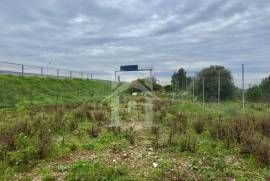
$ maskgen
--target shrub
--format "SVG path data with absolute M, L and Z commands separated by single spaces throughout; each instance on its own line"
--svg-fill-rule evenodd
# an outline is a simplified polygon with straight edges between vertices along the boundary
M 157 125 L 152 125 L 151 130 L 155 137 L 155 138 L 159 139 L 160 135 L 160 127 Z
M 36 136 L 36 144 L 39 158 L 42 159 L 46 157 L 49 151 L 52 144 L 52 135 L 51 131 L 49 127 L 46 127 L 46 123 L 37 131 Z
M 210 134 L 213 138 L 223 140 L 227 148 L 230 148 L 233 143 L 238 142 L 236 143 L 241 143 L 245 137 L 249 135 L 253 135 L 254 131 L 254 129 L 252 125 L 248 120 L 244 119 L 224 120 L 223 121 L 220 117 L 218 120 L 214 121 L 211 122 L 209 129 Z
M 152 125 L 151 130 L 151 131 L 154 136 L 154 137 L 151 141 L 151 143 L 152 147 L 156 150 L 160 147 L 159 143 L 160 135 L 160 127 L 157 125 Z
M 75 119 L 81 122 L 85 119 L 90 120 L 92 119 L 92 114 L 90 110 L 89 110 L 87 106 L 83 106 L 75 110 L 73 114 Z
M 178 113 L 176 116 L 175 120 L 176 122 L 176 126 L 180 134 L 181 133 L 186 133 L 187 128 L 187 124 L 188 120 L 187 116 L 182 113 Z
M 36 148 L 32 146 L 31 146 L 26 147 L 26 148 L 11 152 L 8 153 L 8 158 L 9 164 L 15 166 L 13 165 L 20 166 L 24 166 L 24 167 L 30 164 L 33 164 L 34 160 L 37 159 L 37 155 Z
M 25 133 L 23 134 L 28 135 L 32 132 L 31 127 L 28 122 L 28 121 L 23 120 L 25 121 L 16 121 L 13 123 L 5 124 L 0 131 L 0 143 L 4 145 L 7 149 L 9 151 L 15 150 L 16 148 L 15 144 L 16 138 L 17 135 L 21 133 Z
M 251 135 L 249 136 L 248 136 L 243 140 L 241 145 L 240 146 L 240 153 L 243 154 L 253 154 L 257 160 L 261 163 L 265 165 L 270 165 L 270 146 L 267 140 L 263 140 L 259 138 L 255 135 Z
M 193 122 L 193 127 L 196 132 L 196 133 L 201 134 L 204 130 L 205 120 L 201 118 L 197 119 Z
M 154 114 L 155 118 L 154 119 L 155 123 L 162 123 L 162 121 L 164 121 L 166 116 L 166 112 L 165 109 L 161 109 L 161 110 L 157 112 Z
M 259 141 L 257 137 L 253 135 L 247 135 L 242 141 L 240 145 L 240 153 L 243 154 L 251 154 L 255 152 L 256 150 L 256 145 L 257 145 Z
M 155 99 L 154 101 L 154 105 L 153 109 L 155 112 L 160 111 L 163 106 L 164 106 L 163 101 L 158 99 Z
M 255 156 L 259 162 L 263 164 L 268 166 L 269 164 L 270 166 L 270 146 L 268 142 L 268 141 L 261 140 L 259 143 L 258 141 L 257 148 L 254 154 L 255 154 Z
M 72 132 L 73 131 L 77 129 L 78 127 L 78 121 L 77 121 L 73 119 L 69 120 L 71 121 L 67 121 L 69 122 L 67 123 L 70 131 Z
M 136 133 L 134 127 L 135 129 L 135 125 L 133 126 L 132 126 L 125 130 L 124 135 L 128 142 L 132 145 L 134 145 L 136 140 Z
M 264 118 L 262 118 L 258 120 L 257 126 L 260 132 L 265 135 L 268 136 L 270 136 L 270 119 Z
M 179 114 L 175 114 L 177 115 L 169 121 L 169 126 L 170 128 L 169 135 L 167 143 L 170 145 L 172 144 L 176 144 L 174 138 L 177 132 L 179 132 L 181 134 L 185 134 L 187 129 L 187 116 L 181 113 L 177 113 Z
M 223 120 L 221 118 L 220 116 L 218 120 L 212 120 L 210 123 L 209 128 L 208 130 L 211 136 L 215 139 L 221 139 L 223 138 L 225 133 L 224 134 L 223 124 Z
M 177 122 L 173 121 L 170 126 L 170 128 L 168 138 L 167 144 L 169 145 L 173 145 L 177 143 L 175 143 L 175 138 L 174 140 L 176 133 L 176 123 Z
M 90 128 L 87 129 L 87 132 L 90 137 L 97 138 L 99 135 L 101 131 L 101 128 L 93 124 L 92 124 Z
M 112 125 L 108 127 L 109 132 L 110 131 L 115 135 L 119 135 L 121 132 L 121 127 L 119 126 Z
M 94 118 L 99 124 L 103 124 L 107 122 L 107 118 L 105 112 L 101 111 L 95 111 L 94 114 Z
M 194 153 L 196 150 L 197 146 L 197 142 L 196 138 L 191 136 L 192 135 L 187 135 L 183 136 L 180 140 L 180 151 L 182 152 L 189 151 Z
M 238 142 L 236 143 L 241 143 L 244 138 L 248 135 L 252 135 L 255 134 L 254 121 L 252 119 L 244 118 L 246 119 L 241 118 L 243 119 L 237 119 L 231 120 L 230 125 L 231 125 L 234 132 L 234 139 Z

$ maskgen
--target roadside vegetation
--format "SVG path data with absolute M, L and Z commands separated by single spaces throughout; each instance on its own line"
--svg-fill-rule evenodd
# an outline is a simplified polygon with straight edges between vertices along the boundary
M 97 97 L 105 96 L 109 94 L 111 87 L 111 83 L 107 81 L 92 80 L 68 79 L 61 79 L 42 77 L 25 77 L 9 75 L 0 75 L 0 108 L 12 108 L 25 107 L 35 105 L 40 105 L 60 103 L 67 102 L 81 102 L 87 99 L 91 98 L 95 99 Z
M 247 104 L 245 111 L 241 109 L 241 104 L 235 101 L 233 96 L 221 104 L 210 102 L 211 96 L 204 106 L 199 102 L 190 98 L 190 94 L 180 95 L 173 95 L 168 88 L 168 92 L 156 85 L 157 96 L 153 98 L 153 119 L 150 125 L 145 114 L 145 106 L 148 100 L 143 93 L 133 96 L 126 92 L 120 95 L 118 108 L 119 118 L 116 123 L 112 118 L 112 97 L 105 97 L 110 94 L 111 88 L 109 82 L 104 82 L 81 80 L 58 80 L 51 78 L 24 78 L 9 76 L 0 76 L 0 83 L 8 85 L 5 89 L 1 89 L 2 103 L 14 105 L 0 109 L 0 180 L 68 180 L 72 181 L 79 180 L 213 180 L 270 180 L 270 110 L 267 105 L 255 103 Z M 61 94 L 68 99 L 48 99 L 45 94 L 55 93 L 55 87 L 61 88 Z M 39 88 L 36 94 L 29 94 L 26 90 L 33 85 Z M 64 91 L 66 87 L 79 88 L 86 91 L 78 93 L 76 88 L 71 91 Z M 32 95 L 33 101 L 29 103 L 29 95 Z M 11 96 L 4 96 L 7 92 Z

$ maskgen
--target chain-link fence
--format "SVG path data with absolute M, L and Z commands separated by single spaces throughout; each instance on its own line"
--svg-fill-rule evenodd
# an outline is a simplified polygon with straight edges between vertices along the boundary
M 191 69 L 187 70 L 183 69 L 182 71 L 177 70 L 174 74 L 178 74 L 173 79 L 173 83 L 171 87 L 167 87 L 167 90 L 172 89 L 168 92 L 172 92 L 171 96 L 175 99 L 186 100 L 195 102 L 200 103 L 202 107 L 207 106 L 207 103 L 215 103 L 219 105 L 230 102 L 239 105 L 237 109 L 245 110 L 247 108 L 251 107 L 258 110 L 265 110 L 262 108 L 270 108 L 270 79 L 269 75 L 270 73 L 266 71 L 258 73 L 259 72 L 254 71 L 254 68 L 247 65 L 242 65 L 240 64 L 237 68 L 233 67 L 234 68 L 219 66 L 215 66 L 207 67 L 203 69 Z

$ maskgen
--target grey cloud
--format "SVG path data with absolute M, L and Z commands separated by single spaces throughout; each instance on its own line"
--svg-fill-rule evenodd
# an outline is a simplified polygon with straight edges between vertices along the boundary
M 203 1 L 191 0 L 157 0 L 153 1 L 135 0 L 122 1 L 118 0 L 106 0 L 102 1 L 92 0 L 56 0 L 37 1 L 33 0 L 2 0 L 0 6 L 0 60 L 8 60 L 26 64 L 43 65 L 51 61 L 56 66 L 85 71 L 108 72 L 116 69 L 123 64 L 139 64 L 143 66 L 154 66 L 157 72 L 157 76 L 164 82 L 170 82 L 169 77 L 176 68 L 183 66 L 189 69 L 191 74 L 206 66 L 213 64 L 219 64 L 227 66 L 235 75 L 235 79 L 239 79 L 240 64 L 245 63 L 248 68 L 247 76 L 253 76 L 251 83 L 256 83 L 265 75 L 269 74 L 270 62 L 270 36 L 269 32 L 270 26 L 270 2 L 266 0 L 207 0 Z M 254 72 L 261 72 L 255 77 Z M 106 74 L 110 80 L 111 77 Z

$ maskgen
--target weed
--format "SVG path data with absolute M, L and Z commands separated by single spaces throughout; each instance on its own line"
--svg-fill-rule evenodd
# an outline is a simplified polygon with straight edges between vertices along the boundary
M 109 131 L 110 131 L 115 135 L 119 135 L 121 132 L 121 127 L 120 126 L 116 126 L 112 125 L 108 127 L 107 127 Z
M 184 133 L 185 135 L 187 128 L 187 124 L 188 120 L 186 115 L 182 113 L 178 113 L 176 116 L 175 120 L 176 122 L 176 126 L 179 132 L 180 133 Z
M 246 139 L 243 139 L 240 145 L 240 153 L 243 154 L 251 154 L 255 152 L 256 150 L 256 145 L 257 145 L 259 141 L 257 137 L 253 135 L 246 135 L 248 136 L 244 138 Z
M 270 165 L 270 146 L 268 142 L 269 141 L 261 140 L 259 143 L 258 141 L 257 148 L 254 154 L 258 161 L 264 165 Z
M 36 138 L 37 144 L 37 148 L 38 154 L 41 159 L 46 157 L 49 151 L 52 144 L 52 135 L 51 131 L 49 127 L 46 127 L 46 123 L 37 131 L 36 135 L 37 134 Z
M 30 126 L 28 122 L 29 121 L 20 121 L 18 120 L 13 123 L 9 124 L 5 124 L 0 131 L 0 143 L 4 145 L 7 149 L 9 151 L 15 150 L 16 148 L 15 143 L 16 139 L 16 135 L 21 134 L 19 133 L 24 133 L 25 135 L 29 135 L 32 131 Z
M 94 180 L 98 181 L 107 180 L 115 181 L 120 180 L 132 180 L 129 176 L 128 171 L 126 167 L 111 167 L 101 162 L 97 161 L 78 161 L 71 165 L 68 175 L 66 176 L 66 180 L 70 181 L 85 180 Z
M 82 106 L 84 107 L 81 107 L 75 110 L 73 114 L 74 114 L 74 119 L 81 122 L 85 119 L 87 120 L 91 120 L 92 119 L 92 115 L 90 111 L 87 106 Z
M 265 117 L 262 118 L 257 121 L 257 126 L 259 131 L 263 134 L 267 136 L 270 136 L 270 119 L 269 119 Z
M 92 124 L 90 128 L 87 129 L 87 132 L 90 137 L 97 138 L 99 135 L 101 131 L 101 128 L 100 127 L 95 125 L 96 124 Z
M 196 132 L 196 133 L 201 134 L 204 130 L 205 120 L 201 118 L 197 118 L 199 119 L 194 120 L 193 125 L 193 127 Z
M 160 135 L 160 127 L 157 125 L 152 125 L 151 130 L 155 137 L 155 138 L 159 139 Z
M 134 145 L 136 140 L 136 132 L 134 128 L 135 128 L 135 123 L 134 125 L 125 130 L 124 135 L 124 136 L 131 145 Z
M 101 111 L 96 111 L 92 114 L 94 114 L 94 118 L 99 124 L 103 124 L 107 122 L 107 118 L 105 112 Z
M 208 130 L 211 136 L 215 139 L 219 139 L 223 138 L 224 134 L 223 125 L 223 119 L 222 121 L 221 117 L 219 117 L 218 120 L 212 120 L 210 123 Z
M 151 131 L 154 136 L 154 137 L 155 138 L 151 139 L 151 143 L 152 147 L 156 150 L 158 150 L 160 146 L 159 144 L 160 134 L 160 127 L 157 125 L 152 125 L 151 130 Z
M 55 181 L 56 180 L 55 176 L 52 175 L 48 169 L 44 168 L 43 168 L 39 170 L 39 174 L 41 178 L 41 181 Z
M 180 151 L 182 152 L 189 151 L 193 153 L 196 151 L 197 145 L 198 144 L 196 138 L 188 134 L 189 135 L 185 135 L 181 137 L 180 142 Z

